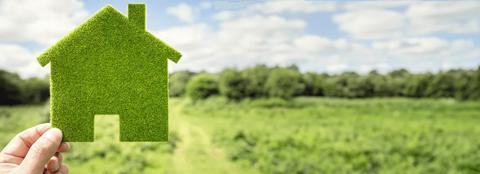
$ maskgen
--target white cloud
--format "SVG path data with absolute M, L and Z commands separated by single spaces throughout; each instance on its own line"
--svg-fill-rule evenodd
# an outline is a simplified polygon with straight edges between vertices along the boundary
M 411 22 L 411 30 L 422 34 L 427 33 L 445 32 L 450 33 L 476 33 L 480 32 L 480 1 L 450 1 L 448 2 L 424 2 L 411 5 L 406 11 L 406 16 L 408 16 Z
M 218 71 L 226 67 L 242 67 L 251 66 L 258 63 L 263 63 L 271 65 L 278 64 L 288 65 L 295 62 L 300 55 L 296 55 L 297 50 L 291 49 L 293 45 L 292 38 L 298 32 L 303 30 L 305 26 L 305 22 L 301 20 L 293 20 L 287 19 L 277 16 L 270 16 L 255 15 L 247 17 L 239 17 L 232 20 L 220 22 L 218 29 L 213 29 L 204 24 L 197 24 L 180 27 L 173 27 L 156 33 L 158 37 L 163 39 L 184 54 L 183 59 L 179 64 L 173 65 L 173 69 L 182 69 Z
M 2 68 L 15 69 L 16 69 L 29 62 L 33 56 L 32 55 L 28 50 L 18 45 L 12 44 L 0 44 L 0 55 L 2 55 L 1 59 L 0 60 L 0 66 L 2 66 Z
M 311 13 L 325 11 L 332 11 L 336 9 L 336 3 L 334 2 L 311 1 L 299 0 L 291 1 L 293 0 L 278 0 L 276 1 L 267 1 L 249 6 L 247 9 L 256 12 L 269 14 L 282 13 Z
M 475 51 L 477 47 L 473 41 L 458 39 L 452 41 L 436 37 L 418 37 L 401 39 L 397 38 L 375 41 L 371 43 L 343 38 L 329 38 L 315 34 L 305 34 L 306 22 L 298 19 L 289 19 L 274 15 L 259 15 L 253 14 L 249 16 L 238 16 L 234 15 L 228 20 L 220 20 L 217 29 L 204 24 L 195 24 L 179 27 L 174 27 L 156 32 L 158 37 L 163 39 L 184 54 L 183 59 L 177 64 L 171 64 L 171 70 L 182 70 L 186 69 L 197 71 L 205 70 L 214 72 L 229 67 L 243 68 L 257 64 L 280 65 L 298 64 L 302 70 L 323 71 L 338 73 L 348 70 L 367 72 L 374 69 L 384 72 L 397 68 L 407 67 L 414 71 L 436 70 L 447 67 L 472 67 L 478 65 L 473 62 L 480 57 L 480 51 Z
M 235 17 L 235 14 L 231 11 L 222 11 L 217 13 L 212 17 L 215 19 L 221 21 L 229 20 Z
M 333 40 L 319 36 L 315 35 L 306 35 L 295 39 L 293 42 L 296 47 L 301 50 L 311 52 L 323 52 L 323 53 L 332 51 L 345 50 L 345 51 L 349 49 L 353 46 L 345 39 L 341 39 Z
M 0 68 L 19 73 L 22 77 L 39 76 L 45 75 L 48 71 L 48 68 L 42 68 L 36 60 L 38 52 L 27 49 L 24 45 L 18 44 L 8 44 L 11 43 L 35 43 L 44 48 L 55 42 L 74 28 L 78 24 L 86 18 L 87 12 L 84 8 L 82 2 L 77 0 L 66 0 L 62 1 L 50 0 L 0 0 L 0 41 L 4 44 L 0 44 Z
M 167 13 L 176 17 L 180 20 L 187 23 L 192 23 L 194 20 L 194 15 L 193 10 L 191 6 L 185 3 L 181 3 L 175 6 L 167 8 Z
M 0 69 L 3 69 L 14 72 L 18 72 L 23 77 L 41 76 L 46 74 L 47 70 L 42 70 L 42 68 L 36 60 L 36 53 L 32 52 L 25 48 L 19 45 L 13 44 L 0 44 Z
M 407 23 L 405 16 L 400 13 L 391 10 L 373 9 L 368 10 L 362 10 L 350 11 L 337 15 L 333 17 L 333 21 L 337 23 L 340 29 L 350 34 L 355 38 L 364 39 L 375 39 L 389 37 L 396 37 L 404 35 L 404 28 Z
M 214 72 L 229 67 L 243 68 L 257 64 L 278 65 L 298 64 L 302 70 L 337 72 L 349 70 L 365 72 L 375 69 L 383 72 L 398 68 L 406 67 L 414 71 L 436 70 L 447 67 L 469 67 L 476 66 L 479 62 L 480 51 L 475 51 L 477 47 L 471 40 L 449 40 L 439 37 L 411 34 L 408 28 L 410 17 L 406 15 L 406 9 L 413 2 L 403 3 L 392 3 L 379 4 L 371 8 L 358 8 L 350 6 L 332 19 L 337 22 L 342 30 L 350 34 L 353 38 L 347 37 L 331 38 L 317 34 L 306 33 L 307 22 L 299 18 L 282 16 L 287 13 L 301 13 L 294 10 L 288 10 L 280 8 L 283 1 L 269 1 L 254 5 L 250 5 L 243 10 L 232 10 L 220 11 L 212 16 L 218 22 L 216 26 L 211 26 L 206 23 L 196 23 L 178 27 L 172 27 L 155 33 L 185 55 L 178 64 L 171 64 L 171 70 L 180 70 L 187 69 L 197 71 L 205 70 Z M 275 4 L 280 3 L 278 8 L 266 7 L 266 4 Z M 258 11 L 259 7 L 265 7 L 263 11 Z M 374 39 L 372 40 L 356 40 L 358 39 Z
M 9 41 L 34 42 L 45 45 L 51 44 L 57 41 L 58 39 L 71 30 L 87 16 L 87 12 L 84 10 L 82 2 L 77 0 L 64 0 L 60 1 L 52 0 L 0 0 L 0 41 Z
M 244 17 L 249 17 L 253 15 L 273 15 L 296 14 L 305 14 L 321 12 L 331 12 L 337 10 L 337 3 L 333 2 L 319 1 L 295 0 L 296 1 L 288 0 L 278 0 L 274 1 L 260 1 L 256 3 L 251 3 L 256 1 L 225 2 L 217 3 L 223 8 L 217 8 L 223 11 L 214 14 L 213 18 L 219 21 L 223 21 L 230 20 L 235 18 Z
M 201 3 L 198 8 L 183 3 L 168 9 L 168 13 L 176 16 L 186 24 L 179 25 L 152 32 L 180 51 L 184 55 L 178 64 L 170 64 L 170 70 L 219 71 L 227 67 L 243 68 L 257 64 L 278 65 L 297 64 L 303 70 L 338 72 L 349 70 L 364 72 L 374 69 L 384 72 L 397 68 L 406 67 L 414 71 L 436 70 L 440 68 L 471 67 L 480 65 L 480 48 L 473 40 L 479 38 L 463 39 L 447 39 L 433 34 L 448 32 L 468 33 L 475 30 L 477 23 L 471 16 L 475 16 L 473 8 L 469 6 L 446 8 L 427 2 L 415 7 L 416 2 L 397 3 L 369 1 L 356 7 L 352 5 L 332 13 L 334 17 L 332 18 L 347 35 L 334 38 L 319 34 L 315 30 L 315 20 L 304 20 L 302 16 L 321 11 L 328 11 L 336 8 L 304 5 L 318 1 L 303 1 L 295 4 L 290 1 L 261 1 L 255 5 L 249 4 L 241 10 L 220 11 L 212 16 L 215 20 L 215 24 L 202 22 L 194 17 L 195 9 L 216 9 L 215 4 Z M 75 14 L 82 14 L 84 10 L 81 2 L 71 0 L 62 2 L 80 3 L 65 9 L 60 9 L 43 4 L 42 14 L 28 15 L 24 11 L 36 11 L 28 4 L 24 7 L 11 7 L 7 4 L 23 3 L 36 3 L 37 1 L 16 0 L 18 1 L 0 0 L 0 43 L 11 41 L 25 41 L 45 44 L 56 40 L 83 20 L 76 20 Z M 24 45 L 12 44 L 0 44 L 0 68 L 18 72 L 23 76 L 37 76 L 45 74 L 48 70 L 39 66 L 35 59 L 38 50 L 27 49 Z M 304 13 L 301 15 L 287 15 L 293 13 Z M 40 30 L 30 29 L 36 25 Z M 431 24 L 439 28 L 429 28 Z M 66 26 L 57 30 L 56 26 Z M 262 12 L 259 7 L 266 7 Z M 54 24 L 56 18 L 61 20 Z
M 382 10 L 387 9 L 400 8 L 404 7 L 413 3 L 415 1 L 407 1 L 401 0 L 403 1 L 360 1 L 348 2 L 344 2 L 342 5 L 343 8 L 347 10 L 365 10 L 378 9 Z
M 459 43 L 465 46 L 470 45 L 469 47 L 474 44 L 472 42 L 468 43 L 465 41 L 458 41 L 450 42 L 439 38 L 431 37 L 429 38 L 411 38 L 400 40 L 381 41 L 372 43 L 372 46 L 374 49 L 386 51 L 393 54 L 411 54 L 409 55 L 416 54 L 427 54 L 438 53 L 444 51 L 452 51 L 453 47 L 452 46 Z M 468 47 L 465 49 L 469 49 Z
M 473 67 L 480 63 L 480 52 L 474 42 L 470 40 L 459 39 L 453 40 L 447 40 L 436 37 L 423 37 L 421 38 L 409 38 L 397 40 L 381 41 L 376 41 L 371 44 L 372 50 L 390 59 L 402 64 L 406 67 L 416 70 L 432 70 L 442 68 L 446 68 L 447 63 L 451 67 Z
M 361 2 L 347 3 L 343 4 L 346 11 L 334 16 L 334 22 L 336 22 L 341 30 L 346 32 L 355 38 L 360 39 L 383 39 L 407 37 L 415 37 L 429 34 L 448 33 L 461 34 L 476 33 L 480 32 L 480 1 L 428 1 L 424 2 L 410 1 L 391 1 L 387 2 L 369 1 Z

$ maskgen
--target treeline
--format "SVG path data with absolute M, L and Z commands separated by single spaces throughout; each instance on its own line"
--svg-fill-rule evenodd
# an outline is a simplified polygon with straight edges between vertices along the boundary
M 384 74 L 373 71 L 363 75 L 353 72 L 347 72 L 340 74 L 333 74 L 309 72 L 301 73 L 296 66 L 282 67 L 268 67 L 264 65 L 258 65 L 253 67 L 244 69 L 227 69 L 219 73 L 205 73 L 207 72 L 196 73 L 185 71 L 181 71 L 170 74 L 170 95 L 175 97 L 187 95 L 194 100 L 204 99 L 214 95 L 221 95 L 231 100 L 239 100 L 247 98 L 266 98 L 268 97 L 290 99 L 296 96 L 319 96 L 349 98 L 390 97 L 435 98 L 454 98 L 460 100 L 469 100 L 480 99 L 480 65 L 476 70 L 455 69 L 447 71 L 442 71 L 434 73 L 411 73 L 404 69 L 400 69 Z
M 46 78 L 33 78 L 23 79 L 17 74 L 1 70 L 0 69 L 0 105 L 10 105 L 25 104 L 40 103 L 48 100 L 49 96 L 49 80 Z
M 454 98 L 460 100 L 473 100 L 480 99 L 480 66 L 475 70 L 457 69 L 432 73 L 411 73 L 404 69 L 395 70 L 385 74 L 372 71 L 367 74 L 358 74 L 354 72 L 347 72 L 340 74 L 333 74 L 309 72 L 301 73 L 296 66 L 282 67 L 268 67 L 262 64 L 245 69 L 227 69 L 218 73 L 208 73 L 204 72 L 196 73 L 185 71 L 180 71 L 170 74 L 169 82 L 169 95 L 175 97 L 187 95 L 194 100 L 204 99 L 214 95 L 221 95 L 231 100 L 241 100 L 247 98 L 253 99 L 260 98 L 279 98 L 290 99 L 296 96 L 318 96 L 348 98 L 393 97 L 432 98 Z M 38 103 L 48 100 L 49 96 L 49 78 L 34 78 L 22 79 L 17 74 L 0 70 L 0 105 L 8 105 Z

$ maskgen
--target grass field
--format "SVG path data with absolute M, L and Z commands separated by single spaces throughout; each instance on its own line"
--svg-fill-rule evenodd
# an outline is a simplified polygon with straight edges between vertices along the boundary
M 480 173 L 480 126 L 480 102 L 461 102 L 445 99 L 438 100 L 428 99 L 417 100 L 400 98 L 392 99 L 371 99 L 357 100 L 314 98 L 298 98 L 291 102 L 271 99 L 267 100 L 246 100 L 238 103 L 228 102 L 221 98 L 214 98 L 193 103 L 186 99 L 174 99 L 170 100 L 170 141 L 165 143 L 118 143 L 118 118 L 114 116 L 96 116 L 96 143 L 74 143 L 72 152 L 65 155 L 66 161 L 71 169 L 71 173 L 223 173 L 396 173 Z M 46 110 L 44 105 L 32 106 L 0 107 L 0 145 L 4 145 L 17 132 L 45 120 Z

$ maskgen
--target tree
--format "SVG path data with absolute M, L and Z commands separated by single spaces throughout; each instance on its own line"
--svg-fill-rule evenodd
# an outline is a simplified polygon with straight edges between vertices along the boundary
M 210 74 L 202 73 L 203 74 L 198 74 L 192 77 L 192 79 L 188 82 L 187 87 L 187 95 L 195 101 L 201 99 L 205 99 L 213 95 L 219 94 L 218 93 L 218 83 L 215 77 L 214 76 Z
M 324 89 L 326 76 L 325 75 L 321 75 L 313 72 L 308 72 L 304 74 L 303 73 L 302 78 L 303 82 L 305 86 L 304 93 L 303 91 L 302 95 L 309 96 L 323 96 L 324 94 Z
M 266 90 L 269 96 L 272 97 L 276 97 L 286 99 L 290 99 L 294 96 L 298 94 L 304 89 L 304 85 L 301 82 L 302 78 L 301 74 L 297 71 L 291 69 L 285 68 L 276 68 L 271 71 L 271 72 L 269 77 L 265 85 Z
M 470 95 L 469 99 L 480 99 L 480 65 L 474 73 L 473 79 L 469 86 L 468 92 Z
M 425 74 L 420 74 L 414 75 L 408 78 L 406 86 L 406 96 L 411 97 L 419 98 L 422 97 L 426 97 L 427 95 L 427 89 L 429 86 L 431 80 L 434 76 L 430 73 L 423 73 Z
M 247 97 L 246 90 L 247 85 L 248 87 L 248 79 L 245 78 L 242 73 L 237 70 L 232 69 L 228 69 L 224 71 L 223 71 L 221 75 L 220 74 L 219 87 L 220 93 L 226 97 L 230 100 L 232 100 L 236 101 L 241 99 Z
M 12 73 L 2 70 L 0 70 L 0 104 L 3 105 L 9 105 L 20 104 L 24 101 L 23 98 L 23 92 L 22 79 L 16 74 Z
M 457 69 L 459 70 L 451 70 L 447 72 L 451 77 L 452 75 L 454 90 L 454 95 L 453 93 L 454 98 L 458 99 L 459 100 L 466 100 L 471 98 L 472 94 L 473 93 L 469 93 L 469 89 L 472 84 L 475 80 L 475 72 L 473 71 L 467 70 L 463 70 Z
M 248 83 L 245 90 L 246 95 L 252 98 L 255 98 L 266 97 L 267 95 L 265 88 L 265 84 L 269 76 L 270 70 L 267 66 L 263 65 L 257 65 L 253 67 L 243 70 L 243 74 L 246 79 Z
M 363 76 L 357 76 L 359 77 L 354 77 L 348 78 L 348 90 L 350 93 L 348 97 L 353 98 L 361 98 L 372 97 L 374 93 L 374 85 L 372 81 L 367 77 Z
M 327 81 L 325 90 L 326 96 L 333 97 L 342 97 L 353 98 L 358 96 L 362 96 L 364 95 L 361 87 L 361 82 L 360 77 L 357 73 L 351 72 L 346 72 L 339 75 L 337 75 Z
M 23 82 L 24 86 L 23 98 L 24 102 L 22 103 L 40 103 L 45 101 L 48 100 L 49 96 L 49 82 L 48 78 L 30 78 L 28 79 L 27 79 Z
M 191 77 L 192 77 L 193 73 L 188 71 L 179 71 L 171 74 L 169 80 L 169 95 L 173 97 L 177 97 L 182 96 L 185 94 L 187 84 Z
M 407 81 L 406 81 L 411 74 L 405 69 L 397 69 L 399 70 L 394 70 L 389 73 L 388 76 L 390 87 L 391 91 L 393 96 L 406 96 L 406 87 Z
M 17 74 L 1 70 L 0 69 L 0 105 L 11 105 L 33 103 L 38 103 L 46 101 L 49 97 L 49 82 L 48 78 L 32 78 L 24 79 L 20 78 Z
M 455 89 L 453 76 L 452 75 L 445 72 L 438 72 L 434 77 L 428 87 L 426 91 L 427 96 L 437 98 L 447 97 L 450 98 L 454 97 Z

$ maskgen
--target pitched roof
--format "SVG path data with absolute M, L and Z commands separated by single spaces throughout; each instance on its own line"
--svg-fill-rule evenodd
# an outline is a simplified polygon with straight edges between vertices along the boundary
M 78 47 L 74 43 L 80 40 L 84 41 L 92 38 L 85 38 L 86 33 L 91 34 L 100 30 L 114 30 L 119 28 L 117 27 L 124 27 L 135 34 L 139 34 L 145 42 L 145 46 L 149 46 L 151 51 L 158 51 L 163 56 L 171 60 L 176 63 L 181 58 L 181 53 L 180 53 L 150 33 L 137 27 L 125 16 L 109 5 L 108 5 L 99 10 L 98 12 L 60 40 L 36 58 L 42 66 L 46 65 L 52 60 L 64 57 Z M 99 29 L 98 26 L 107 26 L 111 28 L 105 28 Z

